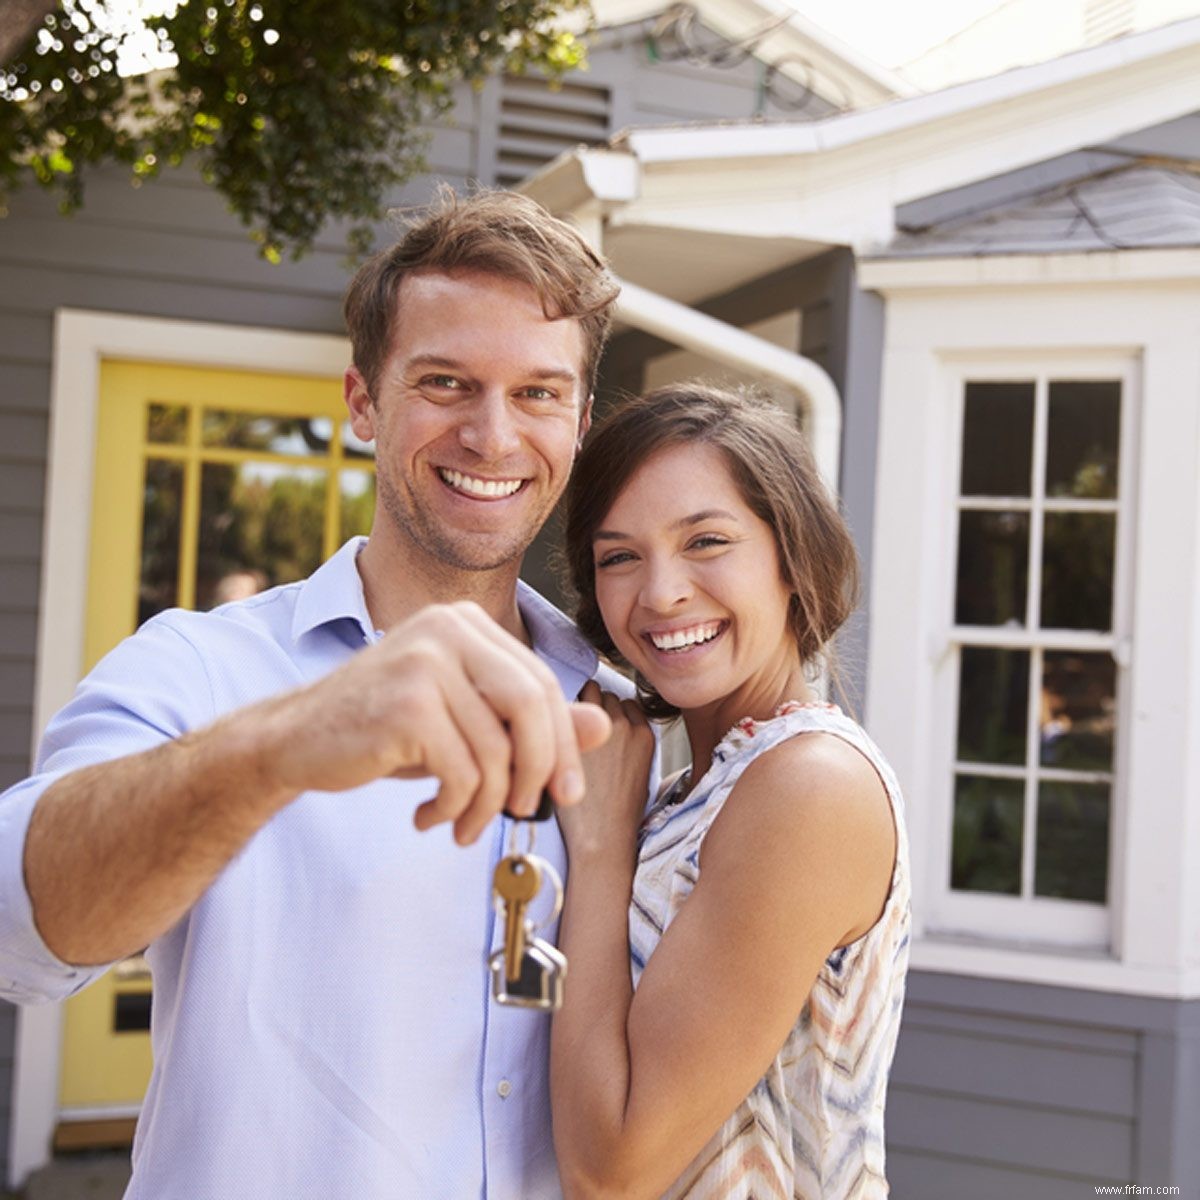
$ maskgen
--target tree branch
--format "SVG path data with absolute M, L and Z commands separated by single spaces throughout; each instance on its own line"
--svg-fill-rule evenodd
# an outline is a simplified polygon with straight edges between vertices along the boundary
M 59 0 L 0 0 L 0 64 L 8 64 L 29 38 L 46 15 L 59 8 Z

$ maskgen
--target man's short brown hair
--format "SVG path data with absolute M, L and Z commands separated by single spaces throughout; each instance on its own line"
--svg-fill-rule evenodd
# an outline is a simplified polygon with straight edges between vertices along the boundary
M 395 244 L 376 254 L 358 270 L 347 290 L 343 311 L 353 347 L 353 361 L 373 393 L 390 348 L 398 289 L 403 279 L 410 273 L 476 271 L 528 284 L 537 294 L 547 319 L 576 318 L 581 324 L 585 347 L 583 374 L 589 394 L 594 388 L 600 357 L 611 326 L 613 305 L 620 288 L 603 260 L 571 226 L 554 217 L 532 199 L 516 193 L 485 189 L 461 199 L 447 186 Z

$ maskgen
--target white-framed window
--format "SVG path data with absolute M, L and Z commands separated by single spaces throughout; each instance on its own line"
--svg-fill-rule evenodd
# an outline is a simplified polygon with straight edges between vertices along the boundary
M 1037 357 L 1027 362 L 959 362 L 950 367 L 950 441 L 956 456 L 945 501 L 948 548 L 943 599 L 949 645 L 937 674 L 940 841 L 932 856 L 937 878 L 931 928 L 1004 940 L 1099 949 L 1109 946 L 1122 788 L 1122 742 L 1127 716 L 1136 411 L 1136 362 L 1094 355 L 1078 359 Z

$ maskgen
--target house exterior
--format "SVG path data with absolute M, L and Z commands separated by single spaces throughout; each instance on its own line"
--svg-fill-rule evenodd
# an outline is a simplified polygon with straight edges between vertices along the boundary
M 0 789 L 27 775 L 35 737 L 87 668 L 140 620 L 167 604 L 197 606 L 303 573 L 363 524 L 373 496 L 373 462 L 343 426 L 340 379 L 349 357 L 341 317 L 345 247 L 332 229 L 302 261 L 271 267 L 196 175 L 180 169 L 136 190 L 115 170 L 92 176 L 82 212 L 64 220 L 46 196 L 32 189 L 16 194 L 0 227 Z M 727 0 L 672 7 L 621 1 L 599 3 L 588 68 L 553 89 L 538 79 L 494 79 L 479 91 L 461 90 L 452 118 L 430 130 L 429 171 L 395 198 L 399 206 L 424 202 L 438 182 L 512 185 L 569 147 L 605 144 L 621 130 L 697 120 L 809 119 L 882 102 L 904 90 L 899 82 L 821 34 L 774 0 Z M 0 1159 L 8 1185 L 17 1186 L 57 1148 L 127 1140 L 149 1069 L 149 985 L 136 958 L 66 1005 L 0 1007 Z M 534 580 L 550 587 L 544 549 L 528 560 Z
M 888 1103 L 889 1179 L 898 1198 L 1076 1197 L 1108 1184 L 1196 1191 L 1200 1170 L 1200 887 L 1192 863 L 1200 842 L 1200 19 L 1191 19 L 988 79 L 808 122 L 625 131 L 608 149 L 571 152 L 522 186 L 560 212 L 580 214 L 626 281 L 764 338 L 761 370 L 730 372 L 693 338 L 685 355 L 663 337 L 629 330 L 614 341 L 607 369 L 629 390 L 685 372 L 781 377 L 770 352 L 781 346 L 818 360 L 838 386 L 842 435 L 833 470 L 869 573 L 862 612 L 842 648 L 856 670 L 866 725 L 894 764 L 907 796 L 915 908 L 912 976 Z

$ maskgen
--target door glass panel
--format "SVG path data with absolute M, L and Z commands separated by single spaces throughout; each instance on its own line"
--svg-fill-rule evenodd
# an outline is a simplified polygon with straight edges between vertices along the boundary
M 1112 513 L 1047 512 L 1044 519 L 1044 534 L 1041 627 L 1107 631 L 1112 629 L 1112 607 L 1115 554 L 1116 517 Z
M 228 449 L 243 449 L 298 456 L 328 455 L 334 422 L 327 418 L 289 417 L 210 409 L 204 411 L 202 423 L 202 444 L 206 447 L 218 447 Z
M 1025 625 L 1029 551 L 1029 515 L 1017 512 L 965 511 L 960 514 L 955 621 L 961 625 Z
M 955 788 L 951 886 L 957 890 L 1019 895 L 1021 890 L 1021 862 L 1024 813 L 1024 784 L 1021 780 L 999 779 L 958 775 Z
M 1030 657 L 1028 652 L 965 646 L 961 652 L 957 752 L 959 760 L 1005 765 L 1023 765 L 1026 755 L 1028 687 Z
M 965 397 L 960 494 L 964 496 L 997 496 L 1028 497 L 1031 493 L 1032 456 L 1035 386 L 1033 382 L 968 382 L 965 388 Z
M 187 429 L 187 409 L 183 406 L 152 403 L 148 406 L 146 435 L 147 441 L 152 444 L 167 444 L 180 445 L 186 443 Z
M 178 588 L 184 467 L 182 463 L 148 458 L 145 465 L 145 480 L 143 494 L 141 547 L 137 621 L 139 625 L 157 613 L 178 604 Z
M 1044 654 L 1040 722 L 1040 760 L 1042 765 L 1069 769 L 1107 771 L 1112 770 L 1116 704 L 1116 666 L 1110 654 L 1048 651 Z
M 354 536 L 369 534 L 374 510 L 376 490 L 374 472 L 362 470 L 346 470 L 341 472 L 340 479 L 341 506 L 340 511 L 340 539 L 342 543 Z
M 1046 781 L 1039 786 L 1036 844 L 1035 891 L 1037 895 L 1101 903 L 1106 903 L 1109 829 L 1110 784 L 1100 783 Z
M 196 594 L 197 608 L 212 608 L 231 587 L 242 587 L 229 578 L 262 572 L 262 587 L 304 578 L 321 563 L 327 473 L 322 469 L 253 462 L 236 464 L 204 463 L 201 472 L 201 495 Z
M 1118 381 L 1056 382 L 1049 385 L 1049 399 L 1046 480 L 1046 496 L 1111 499 L 1117 497 L 1121 385 Z

